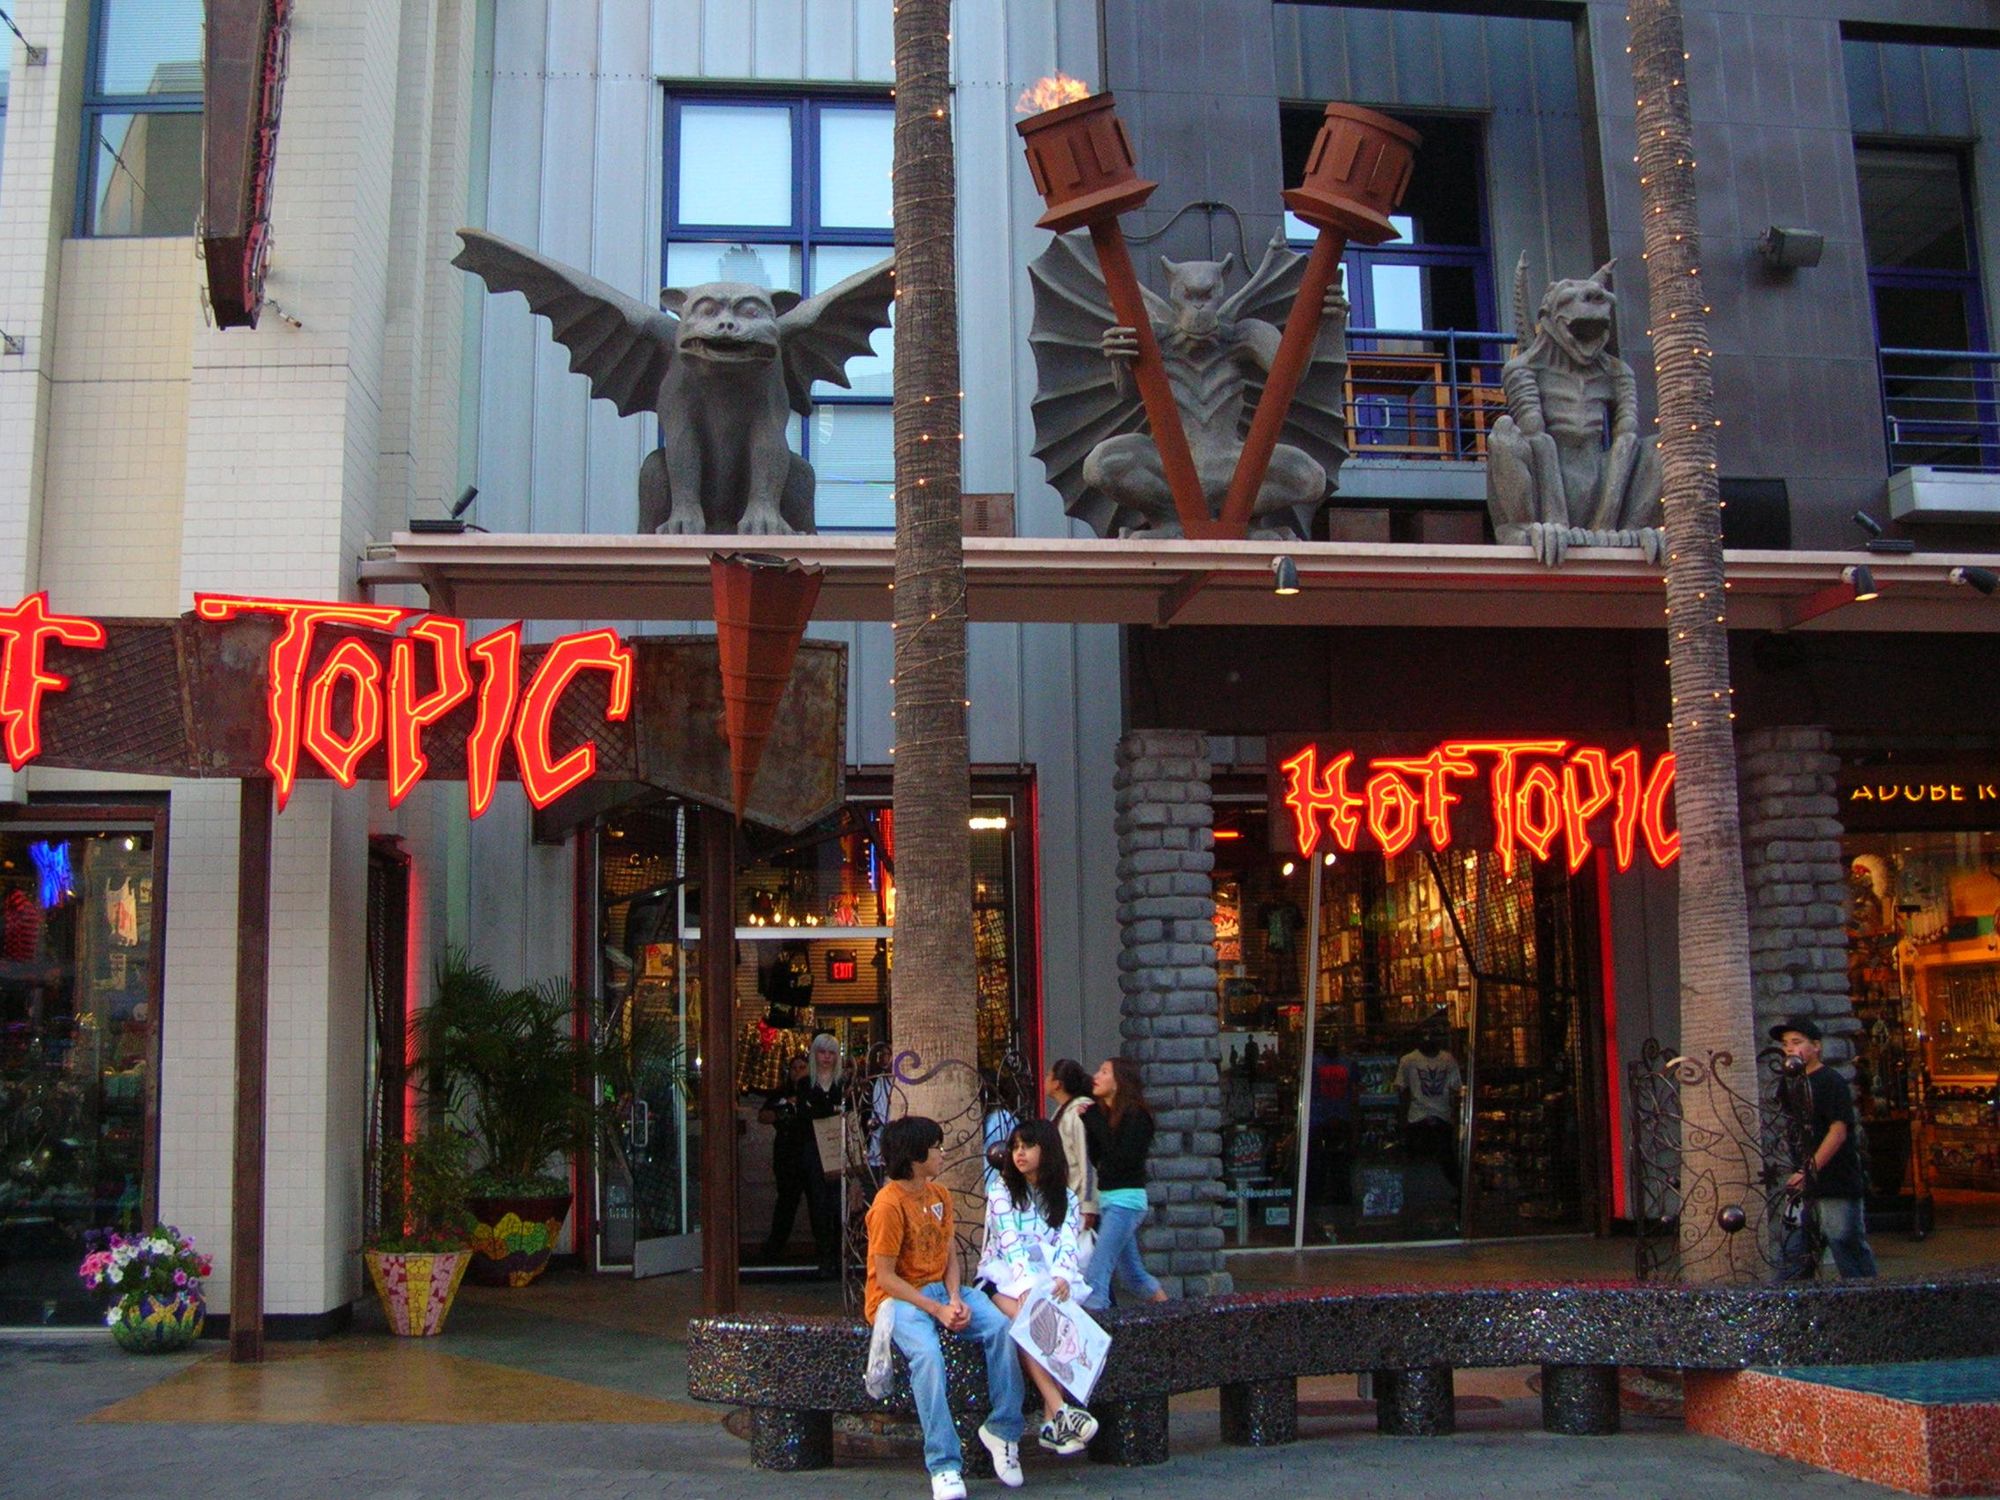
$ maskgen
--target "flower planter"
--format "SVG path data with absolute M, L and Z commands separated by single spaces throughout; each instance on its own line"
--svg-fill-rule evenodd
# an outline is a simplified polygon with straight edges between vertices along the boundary
M 161 1298 L 144 1292 L 121 1300 L 107 1319 L 114 1341 L 125 1351 L 144 1354 L 170 1352 L 188 1347 L 199 1335 L 205 1322 L 205 1303 L 199 1292 L 183 1292 Z
M 538 1196 L 471 1197 L 467 1205 L 478 1221 L 473 1234 L 473 1259 L 468 1275 L 480 1285 L 522 1287 L 534 1281 L 547 1267 L 569 1209 L 570 1194 Z
M 474 1256 L 470 1250 L 439 1252 L 366 1251 L 366 1264 L 392 1333 L 401 1336 L 433 1336 L 441 1333 L 461 1283 Z

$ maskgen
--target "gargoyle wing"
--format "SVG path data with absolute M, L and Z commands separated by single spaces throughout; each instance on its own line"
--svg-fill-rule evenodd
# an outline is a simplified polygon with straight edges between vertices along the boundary
M 1325 324 L 1281 429 L 1281 440 L 1306 452 L 1323 466 L 1331 480 L 1348 454 L 1345 414 L 1347 362 L 1345 340 Z M 1289 249 L 1280 237 L 1274 237 L 1245 286 L 1226 300 L 1219 312 L 1224 321 L 1254 318 L 1272 324 L 1282 332 L 1302 280 L 1306 257 Z M 1252 371 L 1238 435 L 1247 436 L 1254 409 L 1265 388 L 1262 374 Z
M 622 416 L 655 410 L 658 394 L 673 357 L 678 320 L 581 271 L 543 257 L 523 247 L 474 228 L 459 230 L 464 247 L 451 264 L 479 275 L 492 292 L 519 291 L 525 293 L 531 311 L 549 318 L 554 337 L 570 351 L 570 369 L 589 377 L 593 396 L 612 401 Z
M 1108 499 L 1085 487 L 1083 462 L 1098 444 L 1111 436 L 1148 430 L 1137 384 L 1127 380 L 1121 388 L 1100 345 L 1105 330 L 1118 322 L 1086 230 L 1053 237 L 1047 248 L 1028 265 L 1035 309 L 1029 338 L 1037 369 L 1037 388 L 1031 407 L 1035 431 L 1034 456 L 1043 463 L 1048 481 L 1062 496 L 1066 512 L 1088 523 L 1101 534 L 1110 534 L 1118 508 Z M 1146 304 L 1157 325 L 1171 318 L 1167 302 L 1142 286 Z
M 870 353 L 873 332 L 891 326 L 890 305 L 895 294 L 893 256 L 852 275 L 797 304 L 778 318 L 778 331 L 789 400 L 793 410 L 804 416 L 810 410 L 812 384 L 824 380 L 845 389 L 850 385 L 844 369 L 849 359 Z

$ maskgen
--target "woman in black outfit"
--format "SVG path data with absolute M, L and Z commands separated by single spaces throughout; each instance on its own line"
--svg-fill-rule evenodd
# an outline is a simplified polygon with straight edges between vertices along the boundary
M 1138 1066 L 1124 1057 L 1106 1059 L 1093 1078 L 1094 1105 L 1083 1113 L 1089 1156 L 1096 1173 L 1100 1219 L 1097 1240 L 1085 1277 L 1092 1289 L 1084 1306 L 1097 1311 L 1110 1305 L 1114 1273 L 1120 1276 L 1147 1301 L 1167 1301 L 1165 1291 L 1144 1266 L 1136 1235 L 1150 1210 L 1145 1185 L 1145 1161 L 1154 1136 L 1155 1122 L 1144 1098 Z

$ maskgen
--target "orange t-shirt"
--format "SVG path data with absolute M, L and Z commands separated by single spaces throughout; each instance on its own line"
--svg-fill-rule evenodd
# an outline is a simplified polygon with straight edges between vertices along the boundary
M 892 1179 L 883 1186 L 871 1205 L 866 1218 L 868 1261 L 863 1315 L 871 1322 L 887 1295 L 877 1282 L 875 1256 L 893 1255 L 896 1273 L 917 1289 L 944 1279 L 953 1244 L 953 1208 L 949 1192 L 934 1181 L 918 1189 L 912 1181 Z

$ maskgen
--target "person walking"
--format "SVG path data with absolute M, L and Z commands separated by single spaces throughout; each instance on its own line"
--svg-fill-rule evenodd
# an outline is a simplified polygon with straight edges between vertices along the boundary
M 1080 1301 L 1090 1292 L 1081 1267 L 1077 1236 L 1081 1215 L 1078 1197 L 1068 1186 L 1068 1167 L 1057 1129 L 1051 1122 L 1030 1118 L 1019 1121 L 1006 1140 L 996 1183 L 988 1187 L 983 1252 L 976 1277 L 1002 1312 L 1012 1319 L 1030 1294 L 1042 1287 L 1055 1302 Z M 1025 1373 L 1044 1400 L 1044 1418 L 1037 1437 L 1042 1448 L 1065 1456 L 1083 1451 L 1098 1430 L 1098 1421 L 1083 1407 L 1069 1405 L 1055 1377 L 1023 1349 L 1019 1356 Z
M 1099 1219 L 1095 1172 L 1090 1162 L 1083 1115 L 1092 1107 L 1090 1079 L 1076 1060 L 1063 1057 L 1052 1064 L 1043 1088 L 1053 1107 L 1051 1117 L 1059 1135 L 1067 1167 L 1069 1186 L 1077 1194 L 1082 1217 L 1079 1227 L 1094 1236 Z M 1085 1256 L 1094 1245 L 1094 1238 L 1084 1246 Z
M 865 1316 L 872 1324 L 885 1303 L 892 1303 L 892 1339 L 908 1361 L 911 1390 L 923 1434 L 925 1463 L 931 1477 L 933 1500 L 965 1500 L 963 1454 L 948 1396 L 939 1329 L 977 1343 L 984 1354 L 991 1412 L 977 1432 L 1003 1486 L 1018 1487 L 1024 1482 L 1017 1449 L 1023 1427 L 1024 1382 L 1009 1320 L 980 1289 L 963 1287 L 955 1240 L 952 1195 L 935 1180 L 943 1168 L 943 1129 L 932 1119 L 911 1114 L 885 1123 L 881 1132 L 881 1150 L 887 1178 L 867 1213 L 868 1261 L 864 1300 Z
M 807 1059 L 794 1059 L 790 1081 L 767 1095 L 758 1119 L 774 1126 L 773 1166 L 778 1192 L 770 1230 L 764 1245 L 765 1262 L 776 1262 L 785 1254 L 801 1197 L 807 1203 L 819 1275 L 836 1274 L 839 1257 L 839 1181 L 824 1172 L 813 1122 L 839 1114 L 847 1096 L 839 1074 L 839 1045 L 831 1034 L 821 1033 L 814 1037 Z
M 1100 1217 L 1096 1244 L 1085 1274 L 1091 1290 L 1083 1305 L 1092 1312 L 1111 1306 L 1114 1275 L 1120 1277 L 1146 1301 L 1167 1301 L 1166 1292 L 1145 1267 L 1137 1237 L 1150 1208 L 1145 1183 L 1145 1164 L 1155 1131 L 1154 1118 L 1145 1100 L 1137 1064 L 1121 1056 L 1104 1060 L 1092 1079 L 1095 1103 L 1084 1115 L 1089 1157 L 1096 1171 Z
M 1806 1219 L 1816 1211 L 1820 1230 L 1841 1278 L 1874 1278 L 1878 1267 L 1866 1234 L 1865 1211 L 1866 1183 L 1857 1142 L 1858 1125 L 1852 1091 L 1845 1078 L 1822 1062 L 1822 1031 L 1811 1017 L 1795 1016 L 1771 1028 L 1769 1035 L 1782 1046 L 1785 1056 L 1803 1062 L 1803 1098 L 1798 1101 L 1801 1135 L 1809 1147 L 1786 1182 L 1786 1190 L 1797 1202 L 1801 1212 L 1788 1218 L 1781 1248 L 1780 1281 L 1811 1279 L 1819 1257 Z

